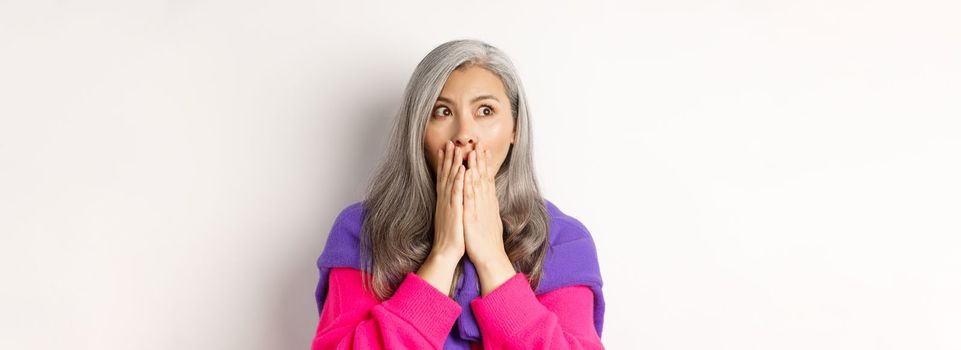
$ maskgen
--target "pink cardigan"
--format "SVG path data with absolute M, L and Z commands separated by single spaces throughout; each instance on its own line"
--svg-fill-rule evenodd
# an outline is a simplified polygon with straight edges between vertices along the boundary
M 329 276 L 329 290 L 323 311 L 320 317 L 311 349 L 441 349 L 461 311 L 459 304 L 414 273 L 410 271 L 392 296 L 384 302 L 363 288 L 362 280 L 367 274 L 351 267 L 331 268 Z M 593 295 L 591 289 L 582 285 L 562 287 L 536 296 L 523 272 L 519 272 L 488 295 L 471 300 L 471 306 L 485 342 L 472 344 L 472 349 L 604 349 L 593 322 Z

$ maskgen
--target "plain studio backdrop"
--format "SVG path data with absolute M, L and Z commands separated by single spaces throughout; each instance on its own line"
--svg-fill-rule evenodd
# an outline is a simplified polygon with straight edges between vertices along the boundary
M 961 6 L 952 1 L 764 1 L 498 2 L 142 1 L 0 1 L 0 349 L 308 349 L 318 320 L 313 293 L 318 277 L 315 264 L 337 213 L 358 199 L 383 149 L 407 79 L 420 59 L 441 42 L 463 38 L 482 39 L 503 49 L 515 61 L 531 103 L 536 168 L 544 196 L 587 226 L 597 244 L 607 306 L 602 342 L 611 349 L 961 349 L 961 77 Z

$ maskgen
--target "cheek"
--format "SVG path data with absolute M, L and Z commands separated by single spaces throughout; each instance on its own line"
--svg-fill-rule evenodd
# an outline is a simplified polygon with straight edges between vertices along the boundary
M 438 150 L 443 150 L 445 147 L 447 142 L 453 138 L 452 133 L 447 131 L 446 128 L 435 126 L 428 126 L 424 136 L 424 143 L 425 151 L 429 152 L 436 158 Z
M 512 135 L 512 125 L 508 122 L 500 121 L 494 124 L 487 125 L 484 130 L 483 137 L 488 143 L 492 147 L 492 151 L 497 151 L 497 153 L 506 152 L 506 148 L 510 143 Z
M 506 125 L 498 126 L 496 132 L 492 133 L 490 139 L 497 145 L 491 149 L 491 163 L 498 163 L 504 160 L 511 145 L 511 125 Z
M 427 158 L 427 162 L 431 169 L 434 169 L 436 166 L 438 155 L 438 151 L 440 148 L 440 146 L 436 146 L 425 142 L 424 149 L 425 157 Z

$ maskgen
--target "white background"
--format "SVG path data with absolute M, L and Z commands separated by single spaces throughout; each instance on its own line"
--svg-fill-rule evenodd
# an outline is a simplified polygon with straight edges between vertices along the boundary
M 114 1 L 0 1 L 0 349 L 308 349 L 318 319 L 313 294 L 318 277 L 315 264 L 337 212 L 360 197 L 371 170 L 383 153 L 387 131 L 410 73 L 428 50 L 449 39 L 478 38 L 502 48 L 516 63 L 531 100 L 537 173 L 546 197 L 587 226 L 597 243 L 607 303 L 603 341 L 611 349 L 961 349 L 961 47 L 960 5 L 952 1 L 653 1 L 564 3 L 450 2 Z

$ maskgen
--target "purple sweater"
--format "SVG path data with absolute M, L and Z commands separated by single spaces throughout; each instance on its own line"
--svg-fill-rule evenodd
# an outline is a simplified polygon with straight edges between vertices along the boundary
M 549 217 L 549 248 L 544 263 L 544 274 L 535 292 L 541 294 L 563 287 L 574 285 L 587 285 L 594 293 L 594 323 L 599 337 L 602 333 L 603 319 L 605 305 L 602 292 L 602 283 L 596 250 L 592 236 L 583 224 L 576 219 L 563 213 L 551 202 L 544 199 Z M 315 294 L 319 315 L 322 311 L 327 292 L 327 285 L 330 269 L 336 267 L 348 267 L 361 270 L 359 256 L 359 244 L 361 236 L 361 227 L 366 210 L 363 206 L 363 202 L 355 202 L 342 210 L 335 220 L 324 249 L 317 262 L 320 275 Z M 445 344 L 444 349 L 470 349 L 470 342 L 477 342 L 481 340 L 481 333 L 469 303 L 480 295 L 479 281 L 473 264 L 466 256 L 463 260 L 464 272 L 458 280 L 455 290 L 455 299 L 462 307 L 462 311 Z

